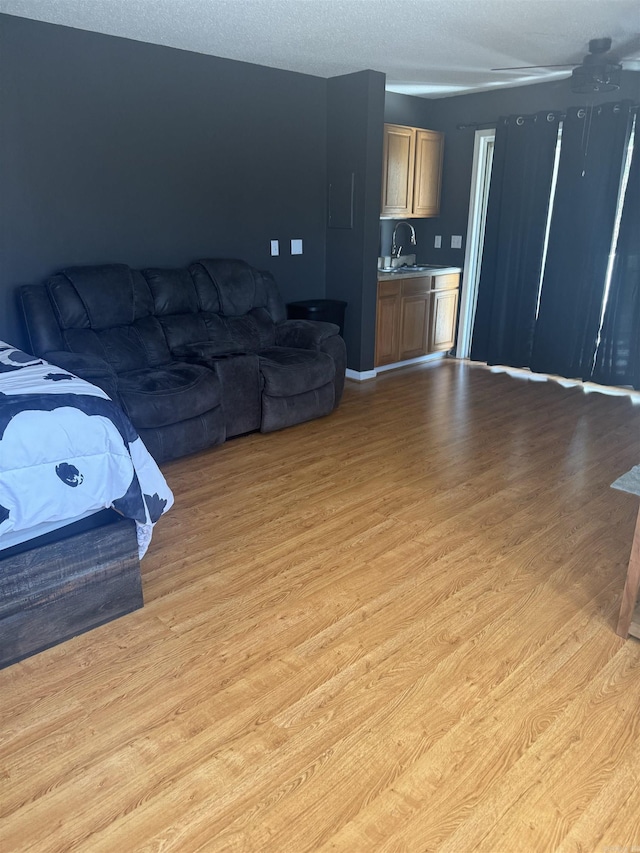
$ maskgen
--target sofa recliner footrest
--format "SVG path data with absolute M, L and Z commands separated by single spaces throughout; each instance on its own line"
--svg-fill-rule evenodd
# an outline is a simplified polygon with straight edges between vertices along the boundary
M 275 431 L 330 414 L 334 408 L 335 396 L 334 383 L 330 382 L 322 387 L 292 396 L 285 396 L 273 397 L 266 394 L 262 395 L 262 423 L 260 429 L 263 433 Z
M 329 383 L 333 383 L 335 376 L 335 366 L 331 357 L 324 353 L 313 350 L 273 347 L 259 353 L 259 364 L 264 383 L 263 392 L 270 397 L 290 397 L 320 388 Z

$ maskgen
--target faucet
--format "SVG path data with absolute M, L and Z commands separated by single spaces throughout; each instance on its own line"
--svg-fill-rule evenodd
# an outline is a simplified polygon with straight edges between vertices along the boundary
M 395 225 L 392 236 L 391 257 L 394 258 L 398 258 L 401 254 L 403 247 L 396 244 L 396 232 L 401 225 L 407 226 L 410 230 L 411 234 L 410 239 L 410 243 L 412 246 L 416 246 L 416 236 L 414 227 L 406 220 L 402 220 Z

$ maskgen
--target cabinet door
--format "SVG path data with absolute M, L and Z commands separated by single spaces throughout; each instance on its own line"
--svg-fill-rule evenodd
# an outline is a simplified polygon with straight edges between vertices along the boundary
M 430 329 L 429 352 L 449 351 L 454 345 L 459 289 L 437 291 L 433 292 L 433 303 Z
M 414 358 L 425 354 L 427 350 L 429 323 L 429 303 L 430 297 L 428 293 L 409 296 L 403 296 L 401 302 L 400 360 Z
M 415 157 L 415 132 L 414 128 L 387 124 L 384 129 L 381 215 L 403 217 L 411 215 L 412 209 Z
M 380 284 L 378 293 L 376 327 L 375 354 L 375 366 L 380 366 L 397 362 L 399 358 L 400 303 L 399 288 L 395 283 L 385 283 Z
M 429 217 L 438 215 L 440 210 L 440 197 L 443 144 L 443 134 L 435 131 L 417 129 L 415 141 L 415 170 L 412 214 L 417 217 Z

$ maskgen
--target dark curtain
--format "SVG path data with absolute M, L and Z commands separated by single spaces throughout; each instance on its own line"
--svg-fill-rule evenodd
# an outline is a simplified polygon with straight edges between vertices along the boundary
M 602 311 L 606 273 L 613 232 L 624 154 L 628 141 L 631 114 L 630 103 L 610 104 L 597 107 L 569 109 L 563 125 L 561 151 L 545 269 L 530 366 L 533 371 L 560 375 L 572 378 L 591 379 Z
M 558 115 L 544 112 L 531 116 L 512 116 L 500 120 L 497 127 L 482 260 L 471 352 L 471 359 L 518 367 L 528 366 L 533 339 L 558 125 Z
M 640 128 L 636 119 L 635 138 L 630 171 L 621 219 L 616 252 L 600 342 L 597 353 L 593 380 L 602 384 L 631 386 L 640 391 Z

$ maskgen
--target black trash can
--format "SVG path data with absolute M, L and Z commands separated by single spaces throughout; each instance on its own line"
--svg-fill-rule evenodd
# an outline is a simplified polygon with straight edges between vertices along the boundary
M 330 322 L 338 325 L 340 329 L 340 335 L 344 337 L 344 320 L 345 310 L 348 303 L 340 300 L 326 299 L 314 299 L 287 303 L 288 315 L 288 319 L 301 319 Z

